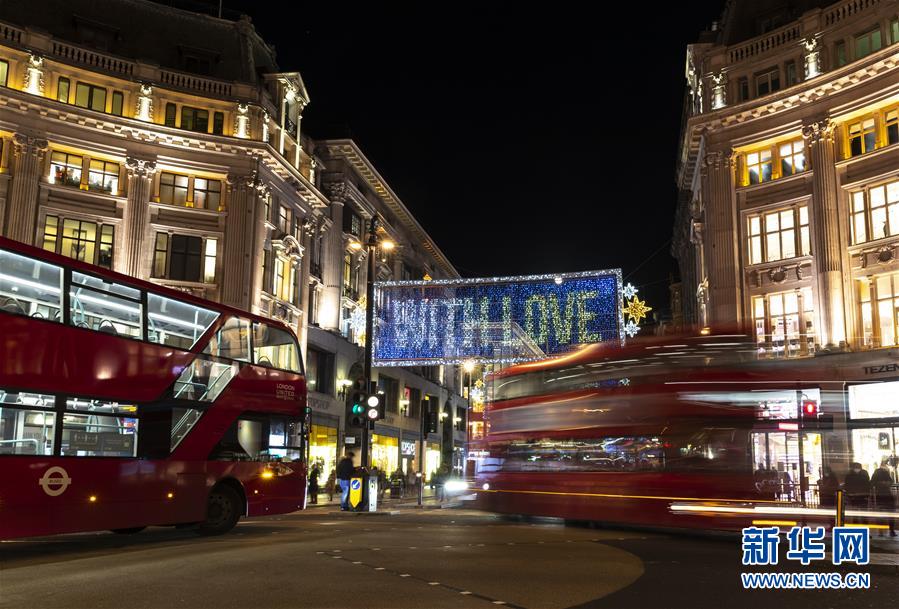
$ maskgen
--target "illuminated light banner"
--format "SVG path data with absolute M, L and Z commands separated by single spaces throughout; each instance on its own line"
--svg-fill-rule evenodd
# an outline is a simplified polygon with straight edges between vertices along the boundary
M 567 274 L 446 280 L 376 282 L 375 287 L 375 336 L 373 348 L 373 363 L 378 366 L 402 366 L 456 364 L 471 360 L 479 362 L 513 362 L 539 359 L 568 351 L 580 344 L 623 340 L 625 328 L 622 307 L 622 281 L 620 269 Z

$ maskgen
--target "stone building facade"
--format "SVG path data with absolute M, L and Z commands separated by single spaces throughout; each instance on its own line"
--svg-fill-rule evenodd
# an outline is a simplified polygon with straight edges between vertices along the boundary
M 899 345 L 899 3 L 894 0 L 853 0 L 838 2 L 728 2 L 723 19 L 687 49 L 686 74 L 688 86 L 677 166 L 679 197 L 672 249 L 681 269 L 685 323 L 704 328 L 743 326 L 755 334 L 760 350 L 777 357 L 808 356 L 823 348 L 861 350 Z
M 258 35 L 249 19 L 222 20 L 141 0 L 47 1 L 39 9 L 21 0 L 0 3 L 0 235 L 216 301 L 284 321 L 296 331 L 309 364 L 313 420 L 325 427 L 327 466 L 342 452 L 345 437 L 344 384 L 362 358 L 355 322 L 365 284 L 364 231 L 368 218 L 379 216 L 384 231 L 401 246 L 379 265 L 379 278 L 405 277 L 407 273 L 456 276 L 456 271 L 352 141 L 315 142 L 302 131 L 302 116 L 310 98 L 300 73 L 279 70 L 273 49 Z M 450 459 L 465 435 L 455 431 L 456 408 L 461 408 L 458 375 L 453 369 L 403 373 L 396 379 L 401 400 L 408 386 L 434 399 L 434 407 L 454 414 L 444 417 L 446 432 L 435 438 L 439 453 Z M 381 436 L 400 438 L 399 426 L 387 419 Z M 349 208 L 358 222 L 345 224 Z M 404 447 L 397 441 L 395 462 Z

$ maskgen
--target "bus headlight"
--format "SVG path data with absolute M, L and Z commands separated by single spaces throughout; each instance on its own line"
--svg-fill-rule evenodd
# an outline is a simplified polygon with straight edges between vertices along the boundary
M 445 484 L 445 490 L 452 493 L 465 491 L 469 488 L 469 484 L 463 480 L 448 480 Z

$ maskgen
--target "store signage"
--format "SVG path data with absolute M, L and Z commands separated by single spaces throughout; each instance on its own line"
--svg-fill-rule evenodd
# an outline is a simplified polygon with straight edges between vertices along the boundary
M 894 373 L 899 372 L 899 364 L 885 364 L 887 365 L 870 366 L 863 367 L 865 374 L 877 374 Z
M 621 271 L 617 269 L 571 274 L 448 280 L 378 282 L 375 287 L 376 318 L 374 345 L 374 364 L 380 366 L 458 364 L 470 360 L 488 363 L 526 361 L 566 352 L 578 345 L 623 339 Z
M 405 441 L 405 440 L 401 442 L 401 454 L 404 456 L 415 456 L 415 441 Z
M 345 444 L 355 444 L 357 439 L 353 436 L 346 436 L 345 439 Z

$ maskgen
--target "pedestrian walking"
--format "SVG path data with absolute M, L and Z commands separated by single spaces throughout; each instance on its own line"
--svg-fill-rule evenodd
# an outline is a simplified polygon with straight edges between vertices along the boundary
M 862 469 L 861 464 L 857 462 L 853 462 L 850 466 L 850 470 L 846 475 L 843 487 L 846 493 L 849 506 L 858 509 L 863 509 L 867 508 L 867 501 L 871 488 L 869 475 L 866 470 Z
M 336 477 L 339 483 L 341 492 L 341 510 L 345 511 L 350 509 L 348 504 L 350 485 L 350 480 L 352 477 L 355 469 L 353 461 L 354 456 L 354 452 L 349 452 L 341 460 L 338 464 L 336 472 Z

